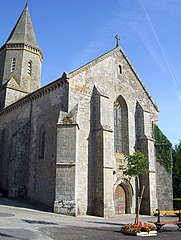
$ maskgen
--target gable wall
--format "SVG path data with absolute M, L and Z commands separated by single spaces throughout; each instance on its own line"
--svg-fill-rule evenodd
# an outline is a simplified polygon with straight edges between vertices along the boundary
M 90 67 L 87 64 L 86 70 L 81 72 L 81 68 L 74 73 L 70 74 L 69 85 L 70 83 L 69 109 L 72 109 L 75 104 L 79 103 L 79 112 L 78 117 L 79 131 L 78 140 L 79 144 L 78 148 L 77 157 L 77 196 L 79 207 L 85 213 L 87 208 L 87 204 L 89 205 L 87 197 L 89 197 L 87 193 L 92 186 L 90 183 L 92 173 L 88 169 L 93 162 L 90 158 L 94 158 L 91 152 L 92 151 L 91 147 L 94 143 L 89 143 L 90 132 L 91 116 L 91 110 L 92 112 L 91 106 L 93 91 L 93 87 L 95 86 L 100 94 L 108 98 L 107 104 L 107 108 L 101 109 L 104 114 L 101 124 L 109 125 L 109 128 L 113 131 L 114 122 L 113 117 L 113 105 L 118 96 L 122 95 L 126 102 L 128 107 L 129 139 L 129 153 L 133 153 L 135 144 L 135 115 L 136 101 L 138 101 L 144 110 L 148 110 L 150 118 L 147 122 L 147 131 L 150 137 L 151 135 L 151 121 L 157 121 L 157 112 L 149 98 L 125 59 L 122 56 L 119 51 L 113 54 L 102 61 L 98 62 L 95 59 L 96 64 Z M 109 135 L 109 140 L 112 145 L 111 147 L 109 143 L 109 149 L 105 149 L 104 155 L 105 155 L 109 158 L 110 164 L 114 169 L 115 161 L 113 154 L 113 133 Z M 119 74 L 119 65 L 121 65 L 123 69 L 123 73 Z M 81 175 L 78 173 L 82 168 Z

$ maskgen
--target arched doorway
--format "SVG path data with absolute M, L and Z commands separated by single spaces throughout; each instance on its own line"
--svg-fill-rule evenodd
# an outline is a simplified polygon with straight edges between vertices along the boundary
M 122 214 L 126 213 L 127 209 L 126 194 L 125 190 L 124 190 L 123 186 L 119 185 L 118 185 L 115 190 L 114 197 L 115 213 L 116 214 Z
M 124 214 L 131 213 L 132 204 L 133 190 L 133 189 L 130 183 L 127 179 L 121 179 L 120 181 L 119 179 L 115 185 L 114 190 L 114 200 L 115 214 Z

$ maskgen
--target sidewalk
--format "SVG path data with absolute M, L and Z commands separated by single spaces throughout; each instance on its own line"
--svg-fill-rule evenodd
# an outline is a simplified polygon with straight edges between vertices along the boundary
M 33 239 L 38 240 L 59 240 L 57 239 L 65 240 L 78 239 L 76 240 L 84 239 L 89 240 L 100 239 L 107 239 L 111 240 L 122 239 L 132 239 L 132 237 L 121 234 L 119 230 L 123 224 L 132 222 L 133 224 L 135 215 L 129 214 L 124 214 L 118 215 L 114 218 L 105 218 L 90 216 L 85 216 L 73 217 L 56 214 L 50 212 L 46 212 L 41 210 L 36 207 L 36 210 L 32 205 L 25 203 L 27 202 L 14 201 L 4 198 L 0 198 L 0 240 L 19 239 L 29 240 Z M 157 239 L 164 240 L 168 240 L 172 239 L 176 240 L 181 238 L 181 232 L 176 231 L 177 227 L 169 225 L 163 233 L 158 234 Z M 139 219 L 143 222 L 153 221 L 157 218 L 153 216 L 146 216 L 141 215 Z M 134 240 L 138 239 L 138 237 L 134 237 L 133 236 Z M 144 237 L 140 238 L 144 240 Z M 149 240 L 149 237 L 145 238 Z
M 24 214 L 32 216 L 33 214 L 33 217 L 38 219 L 38 218 L 43 216 L 49 219 L 53 219 L 56 221 L 61 221 L 63 217 L 64 221 L 67 219 L 69 223 L 72 222 L 77 222 L 77 224 L 80 222 L 86 223 L 86 222 L 94 224 L 95 223 L 102 226 L 102 224 L 122 225 L 126 223 L 132 222 L 133 224 L 134 220 L 135 214 L 122 214 L 118 215 L 117 214 L 115 218 L 105 218 L 87 215 L 85 216 L 72 217 L 58 214 L 55 214 L 49 211 L 47 211 L 43 208 L 44 207 L 31 205 L 30 203 L 23 201 L 16 200 L 12 200 L 5 198 L 0 198 L 0 210 L 5 209 L 7 213 L 21 214 L 24 215 Z M 144 215 L 140 215 L 140 219 L 147 222 L 152 221 L 156 219 L 156 217 Z

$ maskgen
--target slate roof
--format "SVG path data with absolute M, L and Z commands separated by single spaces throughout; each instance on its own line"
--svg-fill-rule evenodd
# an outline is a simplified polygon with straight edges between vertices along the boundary
M 6 42 L 6 44 L 13 43 L 13 44 L 18 43 L 22 43 L 30 45 L 35 47 L 38 48 L 38 46 L 35 35 L 31 19 L 28 8 L 28 4 L 26 4 L 26 5 L 15 26 L 9 36 Z

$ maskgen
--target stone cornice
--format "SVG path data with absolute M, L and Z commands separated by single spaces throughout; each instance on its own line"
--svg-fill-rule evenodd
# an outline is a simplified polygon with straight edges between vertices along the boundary
M 43 55 L 41 50 L 39 50 L 41 49 L 34 46 L 24 43 L 6 43 L 2 48 L 4 47 L 5 48 L 9 50 L 25 50 L 35 54 L 39 56 L 41 61 L 43 60 Z

